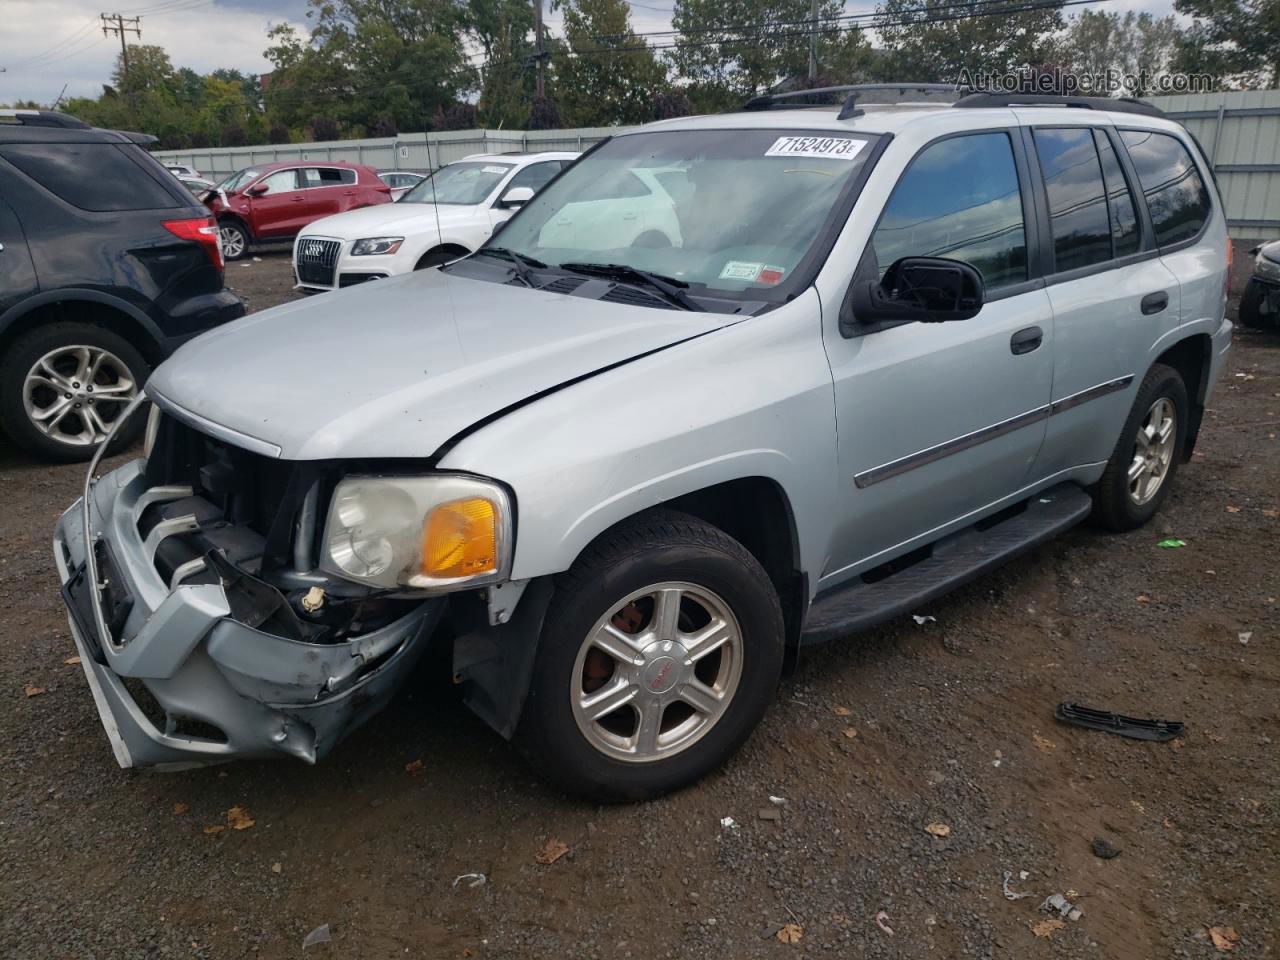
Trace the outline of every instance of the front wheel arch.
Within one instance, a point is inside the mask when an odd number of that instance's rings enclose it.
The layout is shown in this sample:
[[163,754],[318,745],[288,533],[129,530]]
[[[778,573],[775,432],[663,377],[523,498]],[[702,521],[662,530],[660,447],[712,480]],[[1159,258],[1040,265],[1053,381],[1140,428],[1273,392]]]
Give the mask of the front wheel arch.
[[424,253],[415,264],[414,270],[420,270],[443,264],[469,255],[471,251],[465,247],[457,244],[440,244]]

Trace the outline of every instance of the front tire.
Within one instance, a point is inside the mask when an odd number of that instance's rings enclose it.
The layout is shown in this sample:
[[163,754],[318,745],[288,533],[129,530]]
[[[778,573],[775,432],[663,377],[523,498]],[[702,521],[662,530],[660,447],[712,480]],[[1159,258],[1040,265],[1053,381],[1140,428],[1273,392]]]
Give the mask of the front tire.
[[219,233],[224,261],[234,261],[242,259],[248,255],[251,240],[246,228],[238,222],[227,220],[219,223]]
[[[151,369],[134,345],[113,332],[89,324],[59,323],[38,328],[17,339],[0,362],[0,423],[12,441],[34,455],[59,463],[88,460],[147,380]],[[118,452],[137,439],[145,425],[145,417],[137,413],[116,435],[109,452]]]
[[1143,380],[1119,439],[1102,477],[1093,490],[1094,504],[1093,517],[1099,525],[1116,532],[1132,530],[1144,525],[1158,510],[1167,496],[1183,454],[1190,408],[1186,387],[1178,371],[1164,364],[1155,364]]
[[784,634],[780,603],[768,575],[745,547],[719,529],[682,513],[659,511],[633,519],[600,538],[559,579],[544,625],[518,738],[537,769],[566,791],[599,801],[645,800],[689,784],[726,761],[745,741],[774,698],[782,667]]

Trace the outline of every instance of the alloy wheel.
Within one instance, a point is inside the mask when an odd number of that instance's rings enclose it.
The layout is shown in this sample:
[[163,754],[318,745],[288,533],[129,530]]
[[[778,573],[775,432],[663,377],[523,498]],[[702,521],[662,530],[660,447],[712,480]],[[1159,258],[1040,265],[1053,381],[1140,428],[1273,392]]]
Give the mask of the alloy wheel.
[[1132,460],[1127,474],[1129,494],[1135,504],[1143,505],[1151,501],[1162,487],[1172,462],[1176,437],[1177,416],[1175,404],[1166,397],[1159,397],[1153,402],[1137,432]]
[[239,229],[232,227],[221,227],[219,233],[223,256],[227,259],[236,259],[244,254],[246,245],[244,234]]
[[743,643],[738,621],[726,603],[708,588],[685,582],[667,582],[650,585],[627,596],[600,618],[582,643],[574,665],[570,693],[573,715],[580,731],[594,748],[612,758],[633,762],[648,762],[667,758],[687,749],[709,732],[730,706],[741,676]]
[[72,446],[96,445],[104,440],[118,418],[138,394],[139,387],[128,367],[114,354],[100,347],[85,345],[67,345],[48,352],[35,363],[25,377],[23,391],[24,409],[32,424],[50,439]]

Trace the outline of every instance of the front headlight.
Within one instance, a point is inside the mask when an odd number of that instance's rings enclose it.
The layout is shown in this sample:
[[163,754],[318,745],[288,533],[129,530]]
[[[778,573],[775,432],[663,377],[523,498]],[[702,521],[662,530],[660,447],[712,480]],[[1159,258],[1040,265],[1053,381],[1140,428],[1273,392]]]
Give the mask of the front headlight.
[[378,255],[386,255],[396,253],[405,239],[401,237],[360,238],[352,245],[351,256]]
[[1268,259],[1260,252],[1255,258],[1255,266],[1254,271],[1257,275],[1266,279],[1275,280],[1280,280],[1280,264]]
[[447,589],[484,584],[504,579],[509,572],[512,548],[512,507],[506,491],[495,483],[473,477],[443,474],[417,477],[348,477],[338,484],[332,497],[324,534],[323,570],[353,580],[383,588]]

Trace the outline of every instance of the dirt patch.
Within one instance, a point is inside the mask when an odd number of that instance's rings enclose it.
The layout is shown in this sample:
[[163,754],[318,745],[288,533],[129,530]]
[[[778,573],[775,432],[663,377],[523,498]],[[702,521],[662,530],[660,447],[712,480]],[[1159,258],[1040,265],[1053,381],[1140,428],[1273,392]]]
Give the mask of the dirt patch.
[[[756,735],[726,768],[689,790],[648,805],[598,808],[569,801],[544,788],[516,753],[462,708],[441,661],[426,662],[406,694],[321,764],[251,763],[173,775],[128,775],[115,767],[67,634],[48,542],[55,518],[80,492],[82,468],[40,466],[0,447],[0,922],[0,955],[18,957],[298,957],[306,933],[327,922],[334,938],[305,955],[356,958],[1084,957],[1091,958],[1218,957],[1207,927],[1238,930],[1233,957],[1275,956],[1280,898],[1280,670],[1276,544],[1280,537],[1280,337],[1240,332],[1193,461],[1181,470],[1172,499],[1149,528],[1119,537],[1081,528],[926,610],[937,622],[902,621],[806,655]],[[1055,724],[1053,706],[1064,700],[1187,722],[1181,741],[1154,745]],[[269,253],[227,273],[255,309],[292,297],[286,255]],[[1055,929],[1036,908],[1051,893],[1066,893],[1085,913]],[[252,815],[253,828],[205,834],[238,804]],[[570,847],[551,864],[537,862],[553,839]],[[1090,850],[1096,836],[1121,850],[1105,861]],[[1027,898],[1010,902],[1000,892],[1004,872]],[[794,944],[776,937],[788,923],[803,931]],[[1187,541],[1181,549],[1156,548],[1166,535]],[[467,872],[486,875],[482,885],[454,879]]]

